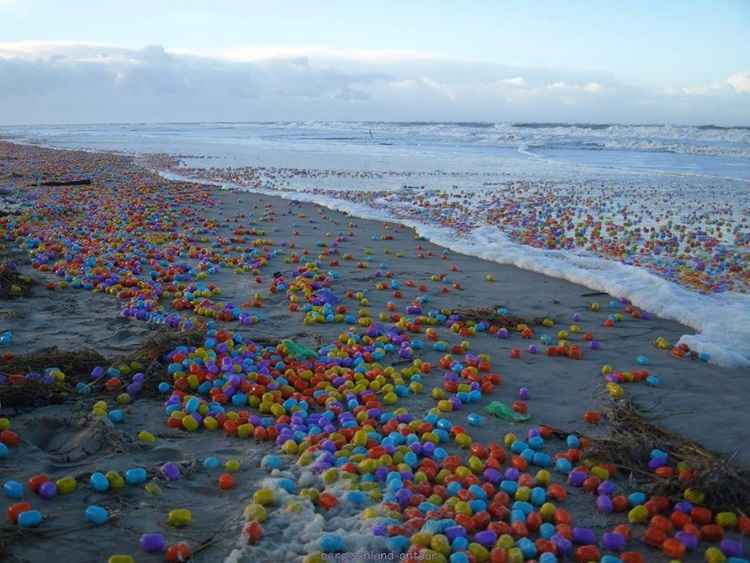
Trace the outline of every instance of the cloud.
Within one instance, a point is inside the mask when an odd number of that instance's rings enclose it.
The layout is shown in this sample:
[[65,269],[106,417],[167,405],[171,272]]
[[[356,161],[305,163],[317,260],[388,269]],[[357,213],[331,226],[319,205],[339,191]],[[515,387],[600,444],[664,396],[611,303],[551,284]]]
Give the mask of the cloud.
[[302,57],[328,61],[355,60],[365,62],[396,62],[404,60],[436,60],[435,55],[418,51],[392,50],[336,49],[324,46],[275,46],[257,45],[231,48],[218,51],[179,50],[174,52],[182,54],[189,54],[239,62],[245,62],[262,61],[270,59],[285,59]]
[[506,79],[499,81],[503,84],[507,84],[507,85],[519,88],[524,88],[528,86],[527,80],[520,76]]
[[476,61],[449,59],[428,53],[408,51],[334,49],[326,47],[242,47],[218,52],[178,51],[155,45],[137,50],[112,45],[65,42],[0,43],[0,123],[79,123],[83,122],[297,120],[309,119],[506,121],[697,122],[734,123],[745,121],[750,113],[750,75],[737,72],[718,88],[708,88],[699,96],[697,87],[641,88],[622,83],[609,73],[516,67]]
[[593,94],[597,94],[602,92],[605,90],[605,86],[597,82],[590,82],[583,84],[572,84],[561,81],[550,84],[546,87],[552,90],[567,91],[578,91]]
[[590,82],[582,86],[582,90],[586,92],[596,94],[600,93],[604,90],[604,86],[596,82]]
[[750,93],[750,72],[740,72],[733,74],[728,78],[727,82],[736,92],[743,93]]
[[[695,84],[681,87],[667,86],[660,90],[660,94],[664,96],[676,98],[686,98],[697,97],[734,101],[742,104],[743,100],[742,93],[750,92],[750,73],[735,73],[722,82],[715,82],[707,84]],[[747,103],[748,99],[743,102]]]
[[688,86],[680,89],[679,92],[684,95],[691,96],[702,96],[713,95],[717,93],[727,86],[723,84],[709,84],[707,85]]

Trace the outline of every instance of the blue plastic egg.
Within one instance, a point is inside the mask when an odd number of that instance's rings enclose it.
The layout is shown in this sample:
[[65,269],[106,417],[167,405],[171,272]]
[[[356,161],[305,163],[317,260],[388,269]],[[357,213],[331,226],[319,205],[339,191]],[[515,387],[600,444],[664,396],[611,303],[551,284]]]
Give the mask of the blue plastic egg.
[[4,483],[3,488],[5,495],[9,498],[17,499],[22,497],[24,492],[24,485],[17,481],[9,480]]
[[127,470],[125,474],[126,482],[131,485],[138,485],[143,483],[146,481],[147,475],[145,468],[133,468]]
[[21,513],[18,516],[17,522],[20,527],[24,528],[35,527],[39,525],[42,521],[43,517],[41,512],[37,510],[30,510]]
[[109,515],[108,511],[104,508],[100,506],[94,505],[89,505],[85,511],[85,517],[87,521],[96,525],[100,525],[104,523],[109,519]]
[[110,486],[109,481],[103,473],[99,472],[96,472],[91,475],[90,480],[91,485],[93,489],[100,492],[104,492],[108,490]]

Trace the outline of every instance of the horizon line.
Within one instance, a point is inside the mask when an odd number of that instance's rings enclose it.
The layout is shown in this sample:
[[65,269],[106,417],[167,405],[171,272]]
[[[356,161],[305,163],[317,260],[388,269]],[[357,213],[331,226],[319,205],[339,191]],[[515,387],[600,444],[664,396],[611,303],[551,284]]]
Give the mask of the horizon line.
[[11,127],[44,127],[95,126],[118,125],[190,125],[213,124],[261,124],[290,123],[347,123],[411,125],[433,125],[440,124],[470,126],[475,125],[489,125],[506,124],[516,127],[546,127],[575,126],[583,128],[590,127],[620,126],[639,127],[689,127],[709,129],[750,129],[750,124],[746,125],[735,124],[731,125],[720,125],[713,123],[685,123],[655,122],[650,123],[605,121],[601,122],[593,121],[589,122],[575,121],[513,121],[491,120],[354,120],[329,119],[325,120],[315,119],[280,119],[278,120],[246,120],[186,121],[111,121],[89,122],[43,123],[10,123],[0,124],[0,128]]

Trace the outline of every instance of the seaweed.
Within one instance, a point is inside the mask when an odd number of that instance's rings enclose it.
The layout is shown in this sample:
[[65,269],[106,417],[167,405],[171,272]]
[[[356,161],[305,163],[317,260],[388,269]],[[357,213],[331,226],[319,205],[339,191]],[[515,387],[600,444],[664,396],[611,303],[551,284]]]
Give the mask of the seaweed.
[[[584,453],[587,460],[612,463],[620,469],[631,474],[635,480],[647,486],[652,493],[664,495],[676,500],[681,498],[684,490],[689,487],[701,491],[705,497],[705,505],[715,510],[729,510],[750,513],[750,468],[741,466],[732,455],[723,455],[712,451],[674,432],[662,428],[642,415],[632,401],[616,401],[605,412],[609,425],[609,435],[600,438],[588,437],[590,445]],[[668,453],[672,461],[685,463],[690,469],[690,477],[661,477],[649,471],[647,466],[652,449],[658,449]]]
[[161,327],[157,329],[134,351],[113,360],[109,363],[127,363],[136,361],[145,364],[149,364],[155,361],[160,361],[170,352],[180,345],[195,346],[201,345],[205,337],[205,327],[199,326],[189,331],[176,331],[165,327]]
[[65,386],[45,384],[39,381],[28,381],[18,385],[0,385],[0,409],[11,408],[25,408],[43,406],[62,403],[66,400],[69,390]]
[[[90,349],[67,351],[54,347],[27,354],[13,356],[4,360],[0,359],[0,373],[8,375],[24,375],[35,372],[41,373],[50,368],[59,368],[65,375],[65,381],[49,384],[34,380],[25,380],[21,383],[12,383],[0,384],[0,405],[4,408],[21,408],[63,403],[69,395],[74,392],[74,386],[80,382],[91,383],[90,373],[95,367],[139,363],[145,367],[144,373],[146,377],[144,382],[143,395],[155,395],[161,378],[161,370],[164,366],[164,356],[181,344],[197,347],[203,340],[205,333],[202,327],[188,332],[179,332],[161,327],[136,350],[119,358],[109,359]],[[96,391],[104,384],[102,379],[91,386]]]
[[132,364],[137,363],[143,365],[144,383],[141,395],[152,396],[158,394],[158,384],[162,381],[161,374],[166,365],[165,357],[177,347],[181,345],[192,346],[200,346],[205,338],[205,328],[201,325],[190,331],[177,331],[164,327],[157,329],[139,348],[132,352],[108,362],[108,365]]
[[31,277],[19,273],[6,264],[0,264],[0,299],[9,299],[21,297],[28,297],[31,293],[31,289],[35,282]]
[[12,383],[0,384],[0,408],[24,408],[63,403],[76,382],[88,377],[93,368],[106,363],[106,359],[93,350],[87,349],[71,352],[60,350],[57,346],[29,354],[15,355],[0,361],[0,373],[11,375],[23,375],[35,372],[40,373],[49,368],[59,368],[66,376],[65,381],[60,383],[47,384],[37,380],[25,380],[21,383]]
[[451,311],[451,314],[459,316],[462,320],[485,321],[496,325],[500,327],[511,329],[515,329],[520,325],[524,324],[528,325],[528,321],[520,317],[512,315],[502,315],[497,312],[496,308],[456,308]]
[[76,351],[67,351],[61,350],[57,347],[51,347],[32,353],[12,356],[4,360],[0,360],[0,372],[11,374],[25,374],[31,372],[41,372],[48,368],[59,368],[66,376],[67,381],[70,377],[74,380],[84,374],[88,376],[93,368],[100,365],[104,365],[108,362],[102,355],[95,351],[87,348]]

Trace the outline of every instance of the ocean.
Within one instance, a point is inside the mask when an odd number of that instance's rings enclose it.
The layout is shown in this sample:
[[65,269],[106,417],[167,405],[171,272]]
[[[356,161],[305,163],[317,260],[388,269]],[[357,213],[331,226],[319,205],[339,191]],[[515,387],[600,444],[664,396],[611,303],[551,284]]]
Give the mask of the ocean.
[[0,127],[1,134],[25,141],[60,147],[141,152],[187,153],[213,157],[222,165],[333,168],[364,170],[380,170],[497,172],[501,170],[525,178],[549,180],[605,175],[643,176],[670,175],[736,179],[750,183],[750,127],[529,123],[318,122],[256,122],[246,123],[110,124]]

